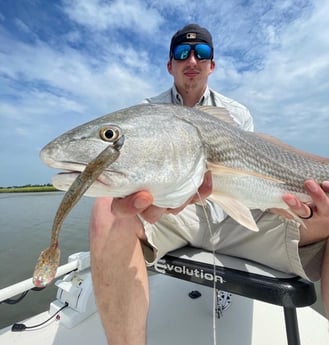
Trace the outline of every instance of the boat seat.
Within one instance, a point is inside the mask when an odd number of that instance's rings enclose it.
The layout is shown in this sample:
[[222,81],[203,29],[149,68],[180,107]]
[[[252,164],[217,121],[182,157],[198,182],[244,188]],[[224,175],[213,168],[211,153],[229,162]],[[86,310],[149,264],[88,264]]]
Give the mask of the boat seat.
[[184,247],[184,248],[171,252],[158,261],[150,270],[177,278],[212,287],[214,287],[214,278],[216,282],[216,289],[269,303],[281,306],[283,307],[287,338],[288,345],[300,345],[300,340],[296,308],[312,305],[316,300],[316,295],[314,284],[300,277],[275,270],[263,265],[243,259],[219,254],[215,254],[191,247]]

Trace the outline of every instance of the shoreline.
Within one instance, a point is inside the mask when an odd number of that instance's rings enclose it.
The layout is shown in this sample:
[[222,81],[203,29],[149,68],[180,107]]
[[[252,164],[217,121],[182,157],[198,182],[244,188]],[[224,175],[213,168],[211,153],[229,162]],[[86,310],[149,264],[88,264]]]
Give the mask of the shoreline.
[[25,193],[32,192],[53,192],[60,191],[51,185],[41,186],[42,185],[39,186],[32,186],[12,187],[0,187],[0,193],[22,193],[27,192]]

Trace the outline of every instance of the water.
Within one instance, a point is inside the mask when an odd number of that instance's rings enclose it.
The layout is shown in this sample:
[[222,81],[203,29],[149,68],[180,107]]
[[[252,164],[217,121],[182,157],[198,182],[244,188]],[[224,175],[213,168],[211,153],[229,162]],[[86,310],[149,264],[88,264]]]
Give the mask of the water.
[[[36,261],[41,251],[49,245],[51,228],[55,213],[64,193],[60,192],[50,193],[16,193],[0,194],[0,212],[1,216],[0,225],[0,289],[31,277],[33,272]],[[76,252],[88,251],[88,229],[91,210],[94,199],[83,197],[68,216],[64,222],[60,236],[61,264],[66,263],[69,255]],[[48,309],[51,301],[55,299],[56,289],[55,285],[51,285],[40,292],[30,291],[23,301],[15,305],[0,304],[0,329],[6,326]]]
[[[58,206],[64,194],[60,192],[50,193],[20,193],[0,194],[0,289],[31,277],[33,272],[36,261],[41,251],[49,245],[51,225]],[[66,263],[69,255],[73,253],[88,250],[88,230],[90,214],[94,198],[83,197],[70,213],[64,222],[60,236],[61,264]],[[49,303],[55,299],[57,289],[53,284],[39,292],[32,291],[19,303],[15,305],[0,304],[0,329],[4,327],[49,309]],[[324,315],[319,289],[319,285],[317,283],[318,301],[313,307]]]

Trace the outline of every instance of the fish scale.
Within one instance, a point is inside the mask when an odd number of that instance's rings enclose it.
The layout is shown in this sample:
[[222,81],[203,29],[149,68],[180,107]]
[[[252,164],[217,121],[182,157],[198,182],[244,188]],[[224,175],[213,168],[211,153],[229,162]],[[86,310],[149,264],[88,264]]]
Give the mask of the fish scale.
[[[287,151],[276,145],[259,138],[252,133],[243,132],[237,128],[230,128],[225,124],[218,126],[211,132],[210,131],[213,126],[209,126],[203,127],[200,121],[198,124],[203,140],[212,144],[206,146],[208,150],[208,159],[214,162],[220,162],[228,166],[253,171],[257,171],[264,174],[269,175],[285,182],[285,185],[290,187],[293,191],[304,192],[303,183],[307,178],[312,178],[320,183],[328,178],[328,164],[324,164],[304,157],[291,151]],[[214,124],[219,121],[212,120]],[[224,136],[225,140],[220,139]]]
[[91,185],[86,194],[92,196],[102,196],[123,197],[140,190],[148,190],[153,196],[155,206],[174,208],[181,205],[194,195],[202,182],[204,173],[208,168],[212,171],[214,186],[211,198],[222,207],[225,212],[245,227],[256,231],[257,227],[250,212],[252,208],[264,209],[273,207],[288,208],[282,200],[283,193],[294,193],[302,202],[311,200],[302,186],[305,180],[311,178],[320,183],[329,179],[329,159],[302,152],[266,135],[241,130],[225,108],[207,107],[191,108],[169,104],[143,104],[120,110],[93,120],[62,135],[51,142],[41,152],[41,157],[48,166],[68,172],[54,176],[53,183],[58,189],[67,190],[89,160],[94,159],[107,144],[100,134],[109,126],[126,138],[119,158],[106,167],[97,180]]

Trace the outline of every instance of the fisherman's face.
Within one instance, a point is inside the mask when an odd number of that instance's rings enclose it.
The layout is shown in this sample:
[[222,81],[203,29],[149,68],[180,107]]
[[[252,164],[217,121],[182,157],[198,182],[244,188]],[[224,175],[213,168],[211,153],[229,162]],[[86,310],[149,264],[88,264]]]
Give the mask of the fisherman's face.
[[199,89],[204,89],[207,85],[208,81],[208,77],[213,71],[215,67],[215,63],[213,60],[207,59],[200,60],[195,57],[195,51],[191,51],[189,57],[184,60],[176,60],[172,58],[168,61],[167,66],[168,71],[174,78],[174,82],[179,92],[188,91],[194,88]]

